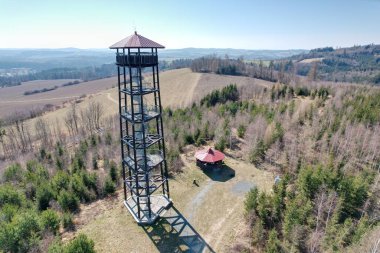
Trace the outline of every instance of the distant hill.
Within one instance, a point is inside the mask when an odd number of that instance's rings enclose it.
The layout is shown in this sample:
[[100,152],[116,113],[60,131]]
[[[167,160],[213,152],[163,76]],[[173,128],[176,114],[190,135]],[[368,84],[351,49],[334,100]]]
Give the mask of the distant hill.
[[99,49],[100,50],[91,49],[61,48],[63,49],[0,49],[0,69],[23,68],[30,68],[38,71],[43,70],[57,68],[79,68],[93,66],[101,66],[102,64],[113,63],[114,54],[111,50]]
[[314,65],[316,66],[318,78],[324,80],[349,82],[362,83],[369,83],[380,84],[380,45],[369,45],[335,49],[331,47],[320,48],[311,50],[309,52],[289,57],[288,60],[292,62],[292,64],[286,64],[287,68],[287,71],[294,71],[295,66],[297,74],[307,76]]
[[214,55],[218,57],[224,57],[227,55],[231,58],[237,58],[242,57],[246,60],[259,60],[257,59],[266,60],[271,60],[283,58],[288,57],[295,55],[307,53],[308,50],[301,49],[279,50],[252,50],[242,49],[220,48],[186,48],[182,49],[167,49],[160,52],[160,57],[163,59],[171,59],[186,58],[193,59],[201,57],[210,55]]
[[[0,49],[0,69],[23,68],[29,68],[37,71],[55,68],[63,68],[67,67],[74,68],[79,68],[93,66],[99,66],[103,64],[114,63],[114,50],[104,49],[88,49],[66,48],[60,49]],[[256,50],[234,49],[200,48],[185,48],[183,49],[170,49],[160,50],[159,56],[161,60],[169,60],[185,58],[192,59],[208,55],[214,55],[222,57],[227,55],[231,58],[237,58],[242,56],[247,60],[261,59],[265,60],[272,59],[277,59],[308,52],[307,50]]]

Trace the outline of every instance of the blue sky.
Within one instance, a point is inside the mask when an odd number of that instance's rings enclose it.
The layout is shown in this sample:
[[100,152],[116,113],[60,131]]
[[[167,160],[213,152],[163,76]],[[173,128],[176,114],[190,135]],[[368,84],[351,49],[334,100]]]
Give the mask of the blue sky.
[[133,33],[135,26],[139,33],[170,48],[198,47],[207,48],[280,49],[294,49],[299,48],[308,49],[326,46],[340,47],[371,43],[380,44],[380,0],[261,0],[234,0],[188,0],[158,0],[154,1],[128,0],[64,0],[60,1],[52,0],[47,1],[37,0],[0,0],[0,48],[58,48],[67,47],[90,48],[104,48]]

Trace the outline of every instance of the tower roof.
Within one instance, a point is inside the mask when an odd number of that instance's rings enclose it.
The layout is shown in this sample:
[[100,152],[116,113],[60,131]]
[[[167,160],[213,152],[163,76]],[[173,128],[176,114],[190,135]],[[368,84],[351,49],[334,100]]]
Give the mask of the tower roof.
[[111,49],[124,48],[165,48],[164,46],[149,39],[142,36],[135,31],[135,33],[114,44],[109,48]]

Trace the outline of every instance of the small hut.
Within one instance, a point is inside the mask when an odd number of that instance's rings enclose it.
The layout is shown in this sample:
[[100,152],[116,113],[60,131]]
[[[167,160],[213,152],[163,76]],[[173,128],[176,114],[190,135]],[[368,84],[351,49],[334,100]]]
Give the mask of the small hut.
[[215,164],[220,162],[224,159],[225,155],[220,151],[213,149],[210,147],[206,148],[206,149],[198,151],[195,153],[195,157],[197,161],[197,165],[198,163],[207,164]]

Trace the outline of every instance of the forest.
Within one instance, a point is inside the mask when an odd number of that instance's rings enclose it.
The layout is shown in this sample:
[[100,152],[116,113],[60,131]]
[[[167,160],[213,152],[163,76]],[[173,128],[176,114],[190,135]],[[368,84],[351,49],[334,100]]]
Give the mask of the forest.
[[[379,56],[380,52],[380,45],[369,44],[371,45],[357,46],[346,48],[340,48],[334,49],[330,47],[314,49],[309,52],[287,58],[290,65],[287,66],[286,71],[290,73],[294,72],[299,75],[307,76],[309,72],[314,66],[316,64],[317,66],[319,79],[337,82],[365,83],[370,84],[380,84],[380,60]],[[281,66],[277,64],[276,69],[280,70]],[[310,62],[307,62],[308,59],[315,59]]]
[[239,75],[248,76],[270,81],[277,81],[288,84],[292,81],[301,83],[300,77],[305,77],[311,81],[319,80],[339,82],[371,84],[380,85],[380,45],[367,45],[365,46],[356,46],[349,48],[334,49],[330,47],[313,49],[308,52],[285,58],[267,61],[265,62],[261,60],[253,61],[245,61],[243,57],[235,59],[231,59],[227,56],[223,58],[212,55],[195,59],[191,62],[191,69],[195,72],[201,72],[231,75]]
[[359,86],[349,88],[342,86],[315,86],[295,87],[284,85],[277,85],[272,88],[253,91],[246,87],[241,89],[236,97],[237,86],[232,85],[209,94],[191,108],[168,111],[168,124],[173,134],[168,137],[168,143],[180,152],[187,145],[201,145],[210,140],[214,141],[216,149],[225,150],[233,156],[242,150],[240,158],[249,161],[264,170],[270,170],[281,175],[281,181],[274,186],[272,193],[259,192],[255,187],[247,194],[245,203],[247,226],[247,234],[251,247],[237,244],[231,247],[231,251],[242,252],[249,252],[254,249],[260,252],[339,252],[351,250],[355,252],[375,246],[375,242],[359,247],[361,241],[379,232],[379,214],[378,203],[380,195],[379,152],[380,92],[376,89],[363,88]]
[[113,76],[116,74],[116,71],[113,64],[104,64],[99,67],[72,68],[57,68],[45,70],[38,71],[38,72],[25,75],[19,75],[7,77],[2,75],[0,78],[0,87],[4,87],[20,85],[24,82],[36,80],[45,80],[68,79],[79,79],[84,81],[88,81]]

